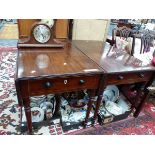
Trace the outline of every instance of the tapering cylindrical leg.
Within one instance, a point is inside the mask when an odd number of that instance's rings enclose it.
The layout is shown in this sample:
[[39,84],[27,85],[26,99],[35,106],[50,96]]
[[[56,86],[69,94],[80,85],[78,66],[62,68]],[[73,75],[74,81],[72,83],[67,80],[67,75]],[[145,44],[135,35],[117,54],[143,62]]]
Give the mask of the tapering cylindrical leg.
[[24,104],[24,108],[27,122],[27,126],[29,134],[32,134],[32,122],[31,113],[30,102],[29,98],[25,98],[27,99],[23,99]]

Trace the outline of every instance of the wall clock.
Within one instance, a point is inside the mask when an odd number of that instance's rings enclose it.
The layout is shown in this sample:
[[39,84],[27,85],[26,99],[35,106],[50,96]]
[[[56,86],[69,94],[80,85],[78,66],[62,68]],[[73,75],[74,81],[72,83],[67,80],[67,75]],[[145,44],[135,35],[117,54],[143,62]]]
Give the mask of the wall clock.
[[38,22],[33,25],[31,29],[31,32],[29,38],[21,39],[19,39],[18,43],[18,47],[64,47],[64,44],[60,41],[56,39],[55,38],[54,30],[55,22],[54,20],[43,20],[40,22]]

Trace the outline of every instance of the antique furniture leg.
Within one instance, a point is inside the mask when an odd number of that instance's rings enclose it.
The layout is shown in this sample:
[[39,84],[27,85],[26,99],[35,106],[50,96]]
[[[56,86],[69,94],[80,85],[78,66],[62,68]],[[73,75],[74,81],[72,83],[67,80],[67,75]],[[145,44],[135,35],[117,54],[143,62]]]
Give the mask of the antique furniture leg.
[[149,95],[149,90],[147,88],[152,84],[154,77],[155,74],[153,74],[150,80],[146,83],[142,84],[140,88],[138,89],[141,90],[143,94],[138,96],[140,99],[141,99],[139,104],[134,114],[134,117],[138,117],[138,116],[144,105]]
[[23,109],[23,102],[22,98],[20,94],[20,90],[18,81],[16,80],[15,82],[17,94],[18,104],[20,107],[20,130],[22,126],[22,120],[23,112],[22,107]]
[[86,117],[84,123],[84,129],[86,127],[88,120],[89,116],[92,106],[94,100],[95,94],[95,90],[91,90],[90,93],[90,97],[87,110]]
[[113,50],[114,46],[111,46],[108,51],[107,53],[107,57],[109,53]]
[[131,56],[135,55],[134,54],[135,41],[135,36],[133,36],[132,47],[131,52]]
[[97,116],[98,110],[99,110],[102,99],[102,96],[104,95],[99,95],[97,99],[95,110],[94,114],[93,123],[92,123],[94,126]]
[[22,105],[20,108],[20,128],[22,125],[22,118],[23,114],[22,109]]
[[60,106],[61,102],[60,98],[60,94],[57,94],[55,95],[56,101],[55,114],[57,117],[59,114]]
[[92,122],[93,126],[95,122],[97,117],[98,111],[99,110],[103,95],[103,92],[106,86],[107,75],[106,77],[106,75],[102,75],[100,79],[100,86],[98,90],[97,91],[97,96],[98,96],[97,100],[94,114],[93,123]]
[[28,98],[24,98],[23,100],[25,113],[27,122],[27,126],[29,134],[32,134],[32,125],[31,112],[30,103],[30,99]]
[[17,95],[18,103],[18,104],[21,108],[23,105],[22,96],[21,98],[20,90],[20,86],[19,81],[16,80],[15,83]]
[[136,110],[134,114],[134,117],[138,117],[138,116],[142,109],[148,96],[149,92],[148,90],[145,90],[144,94],[139,105]]
[[135,89],[137,90],[137,94],[135,100],[135,104],[132,106],[137,108],[141,103],[144,95],[144,90],[145,82],[140,82],[142,83],[136,83]]
[[153,73],[153,75],[149,81],[145,84],[143,92],[144,93],[141,99],[141,101],[134,114],[134,117],[138,117],[138,116],[144,105],[146,100],[147,100],[147,98],[149,95],[149,90],[147,89],[151,84],[153,81],[155,73],[154,75]]

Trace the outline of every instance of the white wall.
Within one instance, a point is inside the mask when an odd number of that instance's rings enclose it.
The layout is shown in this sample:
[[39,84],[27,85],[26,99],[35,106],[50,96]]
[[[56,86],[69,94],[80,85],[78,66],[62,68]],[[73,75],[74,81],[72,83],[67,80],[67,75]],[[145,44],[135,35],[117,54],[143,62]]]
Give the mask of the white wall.
[[101,19],[102,20],[98,19],[76,19],[74,20],[73,29],[73,40],[97,40],[104,41],[106,38],[109,25],[110,21],[111,20]]

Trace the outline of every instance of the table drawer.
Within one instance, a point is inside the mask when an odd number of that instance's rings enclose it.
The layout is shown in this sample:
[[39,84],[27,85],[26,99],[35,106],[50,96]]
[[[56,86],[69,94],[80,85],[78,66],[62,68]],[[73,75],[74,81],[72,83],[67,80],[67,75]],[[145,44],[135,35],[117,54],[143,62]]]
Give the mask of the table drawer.
[[53,93],[60,92],[73,91],[87,89],[96,89],[98,88],[100,76],[99,75],[96,75],[92,76],[87,76],[73,77],[55,78],[46,78],[33,80],[29,80],[29,89],[30,95],[37,94],[38,91],[38,94],[43,93],[41,92],[48,93]]
[[152,72],[137,72],[133,73],[122,73],[114,74],[110,74],[107,76],[107,80],[106,83],[109,84],[128,84],[138,82],[148,81],[151,77],[152,76]]

